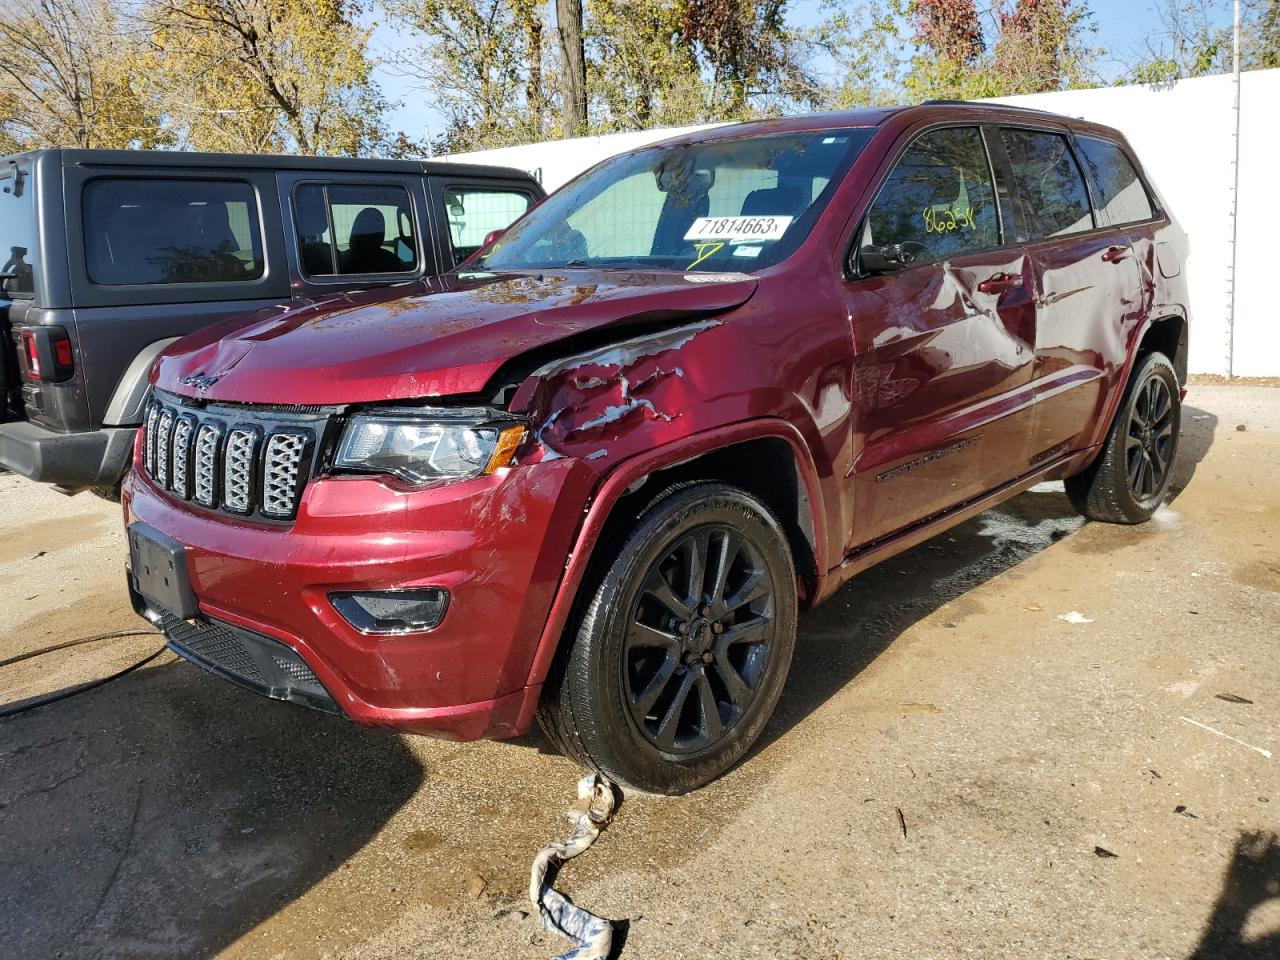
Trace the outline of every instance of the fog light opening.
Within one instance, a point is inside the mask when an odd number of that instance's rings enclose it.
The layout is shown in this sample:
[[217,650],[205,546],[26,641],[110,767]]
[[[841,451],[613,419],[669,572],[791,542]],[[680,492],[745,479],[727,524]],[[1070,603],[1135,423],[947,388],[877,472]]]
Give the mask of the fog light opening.
[[329,598],[335,610],[353,627],[365,634],[388,635],[429,631],[438,626],[446,613],[451,595],[443,588],[429,587],[416,589],[330,593]]

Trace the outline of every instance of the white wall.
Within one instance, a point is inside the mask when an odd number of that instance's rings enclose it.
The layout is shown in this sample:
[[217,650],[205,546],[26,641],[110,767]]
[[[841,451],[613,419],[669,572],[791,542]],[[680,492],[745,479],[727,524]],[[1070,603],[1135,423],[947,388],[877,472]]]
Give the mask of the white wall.
[[[1004,98],[1003,102],[1038,108],[1107,124],[1123,131],[1190,239],[1189,283],[1192,305],[1192,328],[1189,363],[1192,372],[1227,373],[1227,328],[1231,222],[1230,217],[1233,153],[1233,77],[1225,75],[1183,81],[1166,87],[1132,86]],[[1239,376],[1280,376],[1280,323],[1272,312],[1274,294],[1267,295],[1275,265],[1271,230],[1278,221],[1271,202],[1280,168],[1280,70],[1251,71],[1242,74],[1239,209],[1233,373]]]
[[[1193,373],[1227,373],[1227,327],[1230,250],[1230,198],[1233,156],[1233,79],[1226,75],[1187,80],[1163,87],[1133,86],[1005,98],[1008,102],[1100,122],[1121,129],[1129,139],[1164,198],[1190,238],[1189,281],[1192,317],[1189,365]],[[1280,209],[1273,206],[1271,194],[1280,187],[1280,70],[1246,72],[1242,79],[1241,152],[1233,373],[1239,376],[1280,376],[1280,318],[1274,317],[1268,288],[1274,270],[1280,280],[1280,264],[1274,263],[1272,227],[1280,223]],[[534,172],[551,191],[603,158],[696,128],[678,128],[558,141],[456,155],[449,159],[510,165]]]
[[663,128],[544,142],[449,155],[435,159],[451,161],[503,165],[527,171],[537,178],[548,192],[553,191],[591,166],[614,155],[639,148],[660,140],[714,125]]

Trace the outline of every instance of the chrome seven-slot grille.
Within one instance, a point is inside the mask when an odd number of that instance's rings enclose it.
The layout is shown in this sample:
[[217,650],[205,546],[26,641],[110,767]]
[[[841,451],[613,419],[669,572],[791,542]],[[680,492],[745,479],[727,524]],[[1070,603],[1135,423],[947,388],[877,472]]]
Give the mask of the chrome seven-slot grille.
[[323,429],[324,417],[295,415],[280,423],[272,420],[269,413],[247,413],[243,408],[223,407],[188,408],[161,395],[149,402],[144,424],[144,468],[157,485],[178,497],[211,509],[275,520],[291,520],[296,514],[301,494],[309,475],[317,436]]

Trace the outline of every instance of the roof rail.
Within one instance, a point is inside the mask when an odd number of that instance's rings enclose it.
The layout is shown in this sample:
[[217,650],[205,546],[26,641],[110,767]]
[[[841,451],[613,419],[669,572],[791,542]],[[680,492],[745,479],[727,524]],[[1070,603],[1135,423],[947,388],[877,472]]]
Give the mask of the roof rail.
[[1011,104],[958,99],[929,99],[921,102],[919,106],[938,105],[961,105],[973,107],[1000,108],[1048,114],[1053,113],[1044,109]]

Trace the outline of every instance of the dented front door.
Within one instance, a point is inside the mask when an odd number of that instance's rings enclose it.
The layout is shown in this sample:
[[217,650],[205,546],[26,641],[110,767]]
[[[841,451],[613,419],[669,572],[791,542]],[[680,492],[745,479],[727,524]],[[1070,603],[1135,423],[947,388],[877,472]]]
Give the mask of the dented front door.
[[846,283],[845,293],[853,337],[854,458],[850,481],[854,501],[848,542],[857,548],[986,492],[1025,472],[1030,415],[1030,385],[1036,326],[1030,264],[1021,250],[1004,245],[1007,185],[994,177],[983,134],[976,125],[928,128],[908,141],[877,193],[859,229],[858,249],[914,258],[903,268],[871,277],[856,263],[861,276]]
[[854,337],[855,456],[853,477],[854,518],[850,544],[863,545],[1001,485],[1026,470],[1026,441],[1031,422],[1030,385],[1036,322],[1030,294],[1030,267],[1025,254],[1004,250],[954,259],[851,284],[848,298]]

